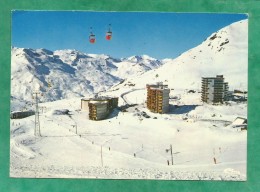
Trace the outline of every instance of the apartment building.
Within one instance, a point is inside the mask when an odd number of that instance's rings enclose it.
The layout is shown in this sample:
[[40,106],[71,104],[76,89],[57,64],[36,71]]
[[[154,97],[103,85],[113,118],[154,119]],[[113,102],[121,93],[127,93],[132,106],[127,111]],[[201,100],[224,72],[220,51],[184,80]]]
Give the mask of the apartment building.
[[218,75],[215,77],[202,77],[202,89],[201,98],[202,102],[209,103],[223,103],[228,97],[228,91],[229,87],[227,82],[224,81],[224,79],[223,75]]
[[148,84],[146,85],[147,91],[147,107],[151,112],[160,113],[167,113],[169,110],[169,96],[170,90],[168,87],[168,85],[163,85],[163,83],[161,82],[156,83],[158,84]]
[[81,99],[81,110],[84,111],[88,111],[89,113],[89,119],[94,120],[100,120],[104,119],[111,113],[114,108],[118,107],[118,97],[97,97],[99,98],[94,98],[84,99],[86,98]]

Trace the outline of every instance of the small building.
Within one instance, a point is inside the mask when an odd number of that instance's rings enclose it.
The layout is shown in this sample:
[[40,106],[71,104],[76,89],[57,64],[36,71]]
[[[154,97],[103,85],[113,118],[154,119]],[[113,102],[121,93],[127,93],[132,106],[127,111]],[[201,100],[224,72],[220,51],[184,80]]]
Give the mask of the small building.
[[35,111],[13,111],[12,113],[11,111],[10,118],[13,119],[18,119],[25,118],[30,116],[35,115]]
[[222,103],[228,99],[229,95],[229,90],[228,92],[229,87],[227,82],[224,82],[224,78],[223,75],[218,75],[215,77],[202,77],[202,87],[201,98],[202,102],[209,103]]
[[170,90],[168,87],[168,85],[163,85],[163,83],[161,82],[156,83],[158,84],[148,84],[146,85],[147,91],[147,107],[151,112],[160,113],[167,113],[169,110],[169,96]]
[[242,117],[237,117],[233,122],[232,124],[232,128],[234,128],[242,130],[247,130],[247,119]]

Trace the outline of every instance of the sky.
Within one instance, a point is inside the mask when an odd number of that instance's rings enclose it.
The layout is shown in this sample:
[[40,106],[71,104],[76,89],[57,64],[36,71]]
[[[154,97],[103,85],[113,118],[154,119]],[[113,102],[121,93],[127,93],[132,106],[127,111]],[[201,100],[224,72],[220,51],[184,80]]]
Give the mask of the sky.
[[[82,52],[94,54],[104,54],[109,55],[115,58],[123,58],[135,55],[148,55],[157,59],[174,58],[186,51],[198,45],[213,33],[224,27],[241,20],[247,19],[249,15],[243,14],[224,14],[202,13],[170,13],[148,12],[101,12],[79,11],[22,11],[12,11],[12,46],[14,47],[38,49],[39,48],[44,48],[52,51],[64,49],[74,49]],[[112,40],[109,41],[104,38],[107,30],[110,23],[113,35]],[[90,44],[89,40],[91,28],[96,37],[96,44]]]

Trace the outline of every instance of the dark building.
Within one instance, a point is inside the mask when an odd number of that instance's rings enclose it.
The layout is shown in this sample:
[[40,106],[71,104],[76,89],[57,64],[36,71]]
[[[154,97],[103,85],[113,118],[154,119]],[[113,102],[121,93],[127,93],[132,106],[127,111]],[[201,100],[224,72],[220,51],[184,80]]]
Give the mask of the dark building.
[[222,103],[228,99],[228,88],[229,90],[228,83],[226,82],[224,82],[224,78],[223,75],[218,75],[215,77],[202,77],[202,93],[201,98],[202,102],[209,103]]
[[34,115],[35,115],[35,112],[33,111],[13,111],[15,112],[11,112],[10,117],[12,119],[19,119]]

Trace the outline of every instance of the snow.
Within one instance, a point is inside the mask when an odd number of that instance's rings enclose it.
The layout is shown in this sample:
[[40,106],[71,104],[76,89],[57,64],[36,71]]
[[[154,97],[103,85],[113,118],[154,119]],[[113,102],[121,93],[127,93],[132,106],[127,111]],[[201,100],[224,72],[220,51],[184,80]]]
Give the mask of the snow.
[[[150,113],[142,104],[128,109],[129,112],[114,111],[117,115],[112,115],[107,120],[95,121],[88,120],[86,112],[80,111],[80,100],[77,98],[68,100],[42,103],[47,109],[40,116],[42,138],[34,138],[33,134],[34,122],[34,117],[30,117],[20,120],[11,120],[11,140],[12,146],[22,146],[20,147],[11,147],[11,162],[12,166],[11,177],[56,177],[55,175],[63,174],[67,177],[113,178],[130,178],[132,172],[141,173],[139,178],[134,173],[133,178],[142,179],[156,178],[161,179],[199,179],[200,174],[213,179],[226,177],[224,171],[231,168],[237,173],[235,179],[242,180],[246,179],[246,132],[235,132],[224,125],[223,119],[232,119],[233,114],[223,113],[228,109],[235,110],[242,107],[246,115],[246,105],[242,104],[224,108],[220,110],[217,106],[202,105],[195,108],[191,107],[191,112],[187,115],[189,119],[195,119],[192,123],[181,118],[187,111],[174,110],[169,114],[158,114]],[[207,113],[200,117],[200,107],[213,112],[218,111],[222,114],[221,120],[216,116],[208,121],[201,121],[207,118]],[[166,160],[170,160],[170,154],[164,151],[172,144],[174,153],[174,166],[168,166]],[[132,95],[143,95],[144,91],[138,90],[126,95],[129,100],[134,103],[136,98]],[[117,169],[130,175],[126,177],[116,174],[107,176],[105,172],[113,172]],[[145,111],[152,118],[139,120],[139,111]],[[51,111],[65,111],[66,107],[70,109],[70,115],[63,113],[55,113]],[[101,166],[100,150],[103,146],[103,166]],[[217,157],[218,165],[213,164],[213,156]],[[65,170],[72,166],[73,170],[64,173],[63,166]],[[87,174],[77,174],[84,170]],[[157,172],[161,172],[161,176],[156,176]],[[74,126],[77,125],[77,134]],[[24,173],[23,169],[30,172]],[[50,170],[52,166],[54,170]]]
[[[10,177],[48,178],[94,178],[117,179],[152,179],[175,180],[227,180],[242,181],[246,180],[247,142],[247,131],[239,131],[232,128],[232,122],[238,117],[247,118],[247,102],[227,102],[221,105],[213,105],[201,103],[200,85],[202,76],[215,76],[221,74],[232,87],[247,90],[247,20],[230,25],[218,31],[214,40],[214,33],[200,45],[176,58],[159,61],[146,55],[136,56],[118,60],[106,55],[85,54],[74,50],[60,50],[52,52],[45,49],[32,49],[12,48],[11,110],[35,109],[31,95],[34,90],[39,88],[44,94],[39,100],[41,137],[34,137],[34,116],[10,120]],[[89,120],[87,111],[81,111],[81,101],[83,97],[90,98],[94,96],[119,96],[119,107],[126,109],[121,111],[117,107],[106,120],[99,121]],[[146,107],[146,84],[160,81],[169,85],[170,93],[170,112],[166,114],[158,114],[150,112]],[[170,146],[172,146],[173,158],[173,166],[171,161]],[[48,89],[47,82],[51,82],[52,87]],[[218,51],[221,47],[225,48]]]
[[240,117],[236,118],[232,124],[235,125],[239,125],[244,124],[245,120],[244,118],[238,118]]

